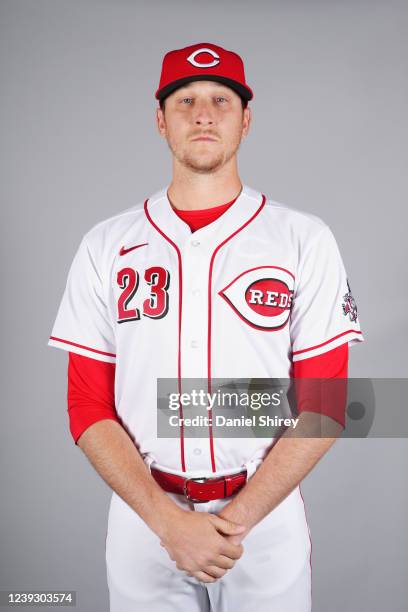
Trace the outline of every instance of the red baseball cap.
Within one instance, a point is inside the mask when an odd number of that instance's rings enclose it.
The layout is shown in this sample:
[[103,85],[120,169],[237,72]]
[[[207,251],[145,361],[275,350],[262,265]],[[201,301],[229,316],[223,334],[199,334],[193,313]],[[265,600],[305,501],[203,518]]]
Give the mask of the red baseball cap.
[[181,49],[170,51],[164,56],[159,86],[155,94],[156,99],[161,100],[177,89],[190,81],[209,80],[220,82],[231,88],[247,102],[253,98],[253,93],[250,87],[246,84],[243,61],[238,54],[211,43],[198,43]]

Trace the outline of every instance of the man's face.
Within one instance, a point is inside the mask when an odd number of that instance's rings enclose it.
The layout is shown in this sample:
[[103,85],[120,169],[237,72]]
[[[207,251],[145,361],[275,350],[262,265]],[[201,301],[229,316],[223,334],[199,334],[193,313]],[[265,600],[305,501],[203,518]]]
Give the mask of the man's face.
[[227,86],[213,81],[195,81],[181,87],[167,97],[165,101],[165,110],[157,109],[157,121],[159,132],[166,140],[174,156],[180,164],[196,172],[204,174],[215,172],[227,163],[236,153],[239,147],[241,140],[248,132],[251,118],[250,109],[243,109],[240,96]]

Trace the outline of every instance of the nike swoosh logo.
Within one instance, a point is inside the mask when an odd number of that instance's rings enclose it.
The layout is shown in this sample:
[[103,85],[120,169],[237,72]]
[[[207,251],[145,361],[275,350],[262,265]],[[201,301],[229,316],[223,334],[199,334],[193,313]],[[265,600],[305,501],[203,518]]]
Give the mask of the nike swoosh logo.
[[148,245],[148,243],[144,243],[142,244],[136,245],[129,248],[124,248],[126,247],[122,246],[119,252],[120,257],[121,256],[125,255],[130,252],[138,248]]

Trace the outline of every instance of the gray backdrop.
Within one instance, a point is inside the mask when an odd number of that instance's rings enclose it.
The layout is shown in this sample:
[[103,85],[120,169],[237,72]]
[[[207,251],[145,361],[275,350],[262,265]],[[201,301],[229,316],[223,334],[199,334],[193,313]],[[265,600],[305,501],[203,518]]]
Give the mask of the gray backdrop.
[[[66,353],[46,346],[72,258],[84,233],[97,222],[140,201],[170,181],[170,154],[154,125],[155,98],[162,57],[165,51],[197,42],[213,42],[237,51],[245,58],[248,83],[254,88],[252,131],[239,154],[242,181],[275,199],[321,216],[333,230],[340,248],[359,310],[365,343],[351,348],[350,377],[406,377],[407,303],[406,177],[407,159],[407,5],[402,2],[289,1],[285,2],[91,0],[1,0],[0,24],[2,127],[1,173],[3,277],[2,317],[1,538],[0,589],[77,589],[79,611],[108,611],[104,553],[109,490],[70,438],[66,408]],[[313,542],[313,612],[402,612],[407,606],[407,496],[407,440],[364,439],[338,441],[302,484]]]

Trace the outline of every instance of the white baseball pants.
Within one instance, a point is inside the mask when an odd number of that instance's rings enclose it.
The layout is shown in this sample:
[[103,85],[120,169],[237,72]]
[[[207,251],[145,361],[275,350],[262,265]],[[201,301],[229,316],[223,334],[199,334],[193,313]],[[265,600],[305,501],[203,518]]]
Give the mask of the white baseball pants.
[[[109,513],[106,543],[106,564],[111,612],[215,612],[311,612],[311,544],[302,496],[298,487],[276,508],[250,531],[243,541],[244,552],[232,569],[214,583],[205,584],[179,570],[161,545],[159,539],[144,522],[115,492],[112,496]],[[193,503],[176,494],[167,493],[185,510],[210,512],[217,514],[231,499],[218,500],[202,503]]]

